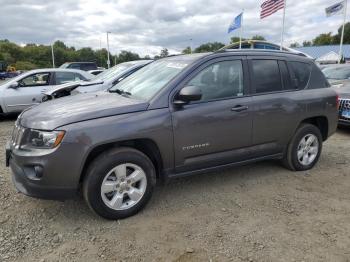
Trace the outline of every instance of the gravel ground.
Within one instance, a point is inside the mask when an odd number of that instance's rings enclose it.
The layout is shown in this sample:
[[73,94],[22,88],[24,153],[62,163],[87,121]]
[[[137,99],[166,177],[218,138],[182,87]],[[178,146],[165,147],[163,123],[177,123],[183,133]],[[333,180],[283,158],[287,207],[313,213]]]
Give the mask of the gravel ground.
[[[164,186],[158,186],[151,201],[144,211],[133,217],[118,221],[107,221],[94,215],[80,198],[64,202],[47,201],[30,198],[16,192],[11,182],[9,170],[4,165],[4,154],[0,154],[0,261],[195,261],[350,261],[350,173],[350,129],[342,129],[326,143],[319,163],[312,171],[295,173],[282,168],[278,162],[270,161],[232,169],[217,173],[212,173],[175,180]],[[13,118],[0,121],[0,143],[3,149],[14,122]]]

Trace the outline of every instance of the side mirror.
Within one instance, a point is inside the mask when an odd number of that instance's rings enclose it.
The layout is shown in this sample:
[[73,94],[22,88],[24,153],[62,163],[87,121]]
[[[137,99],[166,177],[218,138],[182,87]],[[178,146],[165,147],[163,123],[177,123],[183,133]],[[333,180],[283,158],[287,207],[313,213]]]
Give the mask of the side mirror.
[[180,105],[179,106],[187,104],[192,101],[197,101],[201,99],[202,98],[202,94],[201,89],[195,86],[187,86],[183,88],[182,88],[178,94],[176,95],[175,100],[173,103],[176,105]]
[[19,83],[18,82],[14,82],[10,84],[8,88],[13,89],[17,89],[19,87]]

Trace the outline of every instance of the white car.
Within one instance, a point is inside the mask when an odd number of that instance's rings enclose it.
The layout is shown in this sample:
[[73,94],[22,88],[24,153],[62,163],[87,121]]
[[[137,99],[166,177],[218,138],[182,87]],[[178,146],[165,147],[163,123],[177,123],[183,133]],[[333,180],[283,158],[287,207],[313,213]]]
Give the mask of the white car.
[[29,71],[7,81],[0,86],[0,113],[9,113],[20,112],[27,108],[37,104],[41,102],[44,92],[55,86],[74,81],[88,80],[94,77],[94,76],[82,70],[53,68],[47,69],[40,69]]

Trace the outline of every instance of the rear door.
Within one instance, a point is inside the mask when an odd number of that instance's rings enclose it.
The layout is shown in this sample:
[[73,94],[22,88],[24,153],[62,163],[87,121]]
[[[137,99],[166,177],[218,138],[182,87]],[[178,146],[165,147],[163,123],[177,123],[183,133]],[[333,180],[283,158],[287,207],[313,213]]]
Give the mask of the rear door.
[[282,57],[276,57],[271,56],[267,57],[249,57],[249,63],[250,75],[252,84],[253,100],[253,144],[257,147],[253,153],[253,157],[259,157],[267,155],[271,155],[281,153],[288,142],[295,128],[296,123],[303,111],[302,107],[295,98],[298,88],[290,76],[288,65],[286,60]]
[[173,108],[172,117],[174,132],[174,141],[176,172],[183,172],[225,164],[244,160],[249,158],[249,147],[252,141],[252,129],[251,98],[248,94],[249,83],[248,82],[246,61],[244,57],[236,57],[232,58],[223,58],[212,60],[203,65],[188,77],[179,88],[189,85],[200,87],[203,95],[200,101],[193,102],[180,108]]
[[4,93],[4,99],[6,106],[8,112],[20,112],[29,107],[37,104],[41,102],[43,95],[42,93],[52,85],[52,74],[48,72],[42,72],[38,73],[35,73],[25,77],[18,81],[19,87],[15,89],[7,88]]

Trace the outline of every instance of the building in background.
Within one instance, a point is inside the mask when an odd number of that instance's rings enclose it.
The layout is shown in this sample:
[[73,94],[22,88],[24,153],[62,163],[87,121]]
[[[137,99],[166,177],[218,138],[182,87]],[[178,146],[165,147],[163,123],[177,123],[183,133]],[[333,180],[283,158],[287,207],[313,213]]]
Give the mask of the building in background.
[[[304,47],[294,48],[297,50],[310,56],[315,59],[316,62],[320,64],[335,64],[338,62],[339,58],[339,45],[325,45],[323,46],[314,46]],[[346,63],[350,63],[350,44],[347,44],[343,45],[343,57]]]

